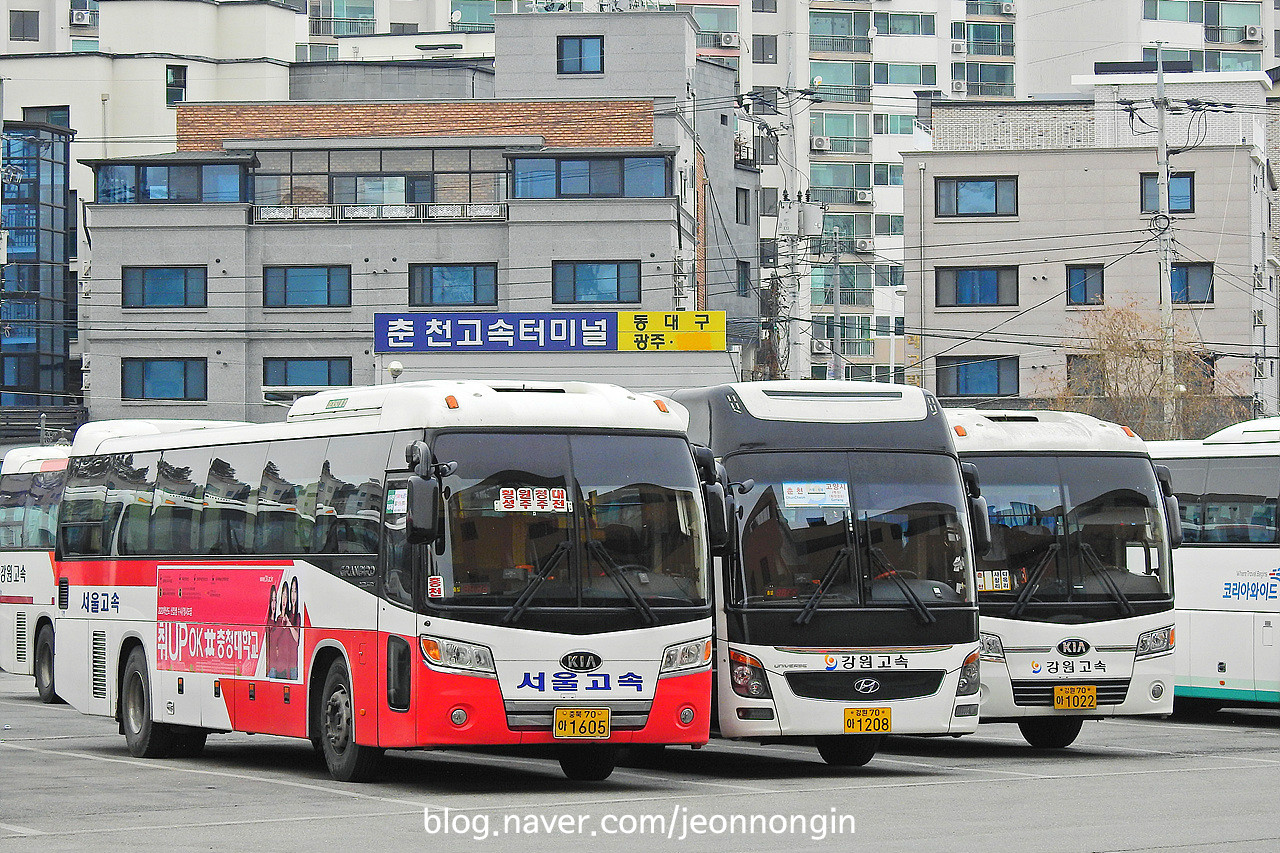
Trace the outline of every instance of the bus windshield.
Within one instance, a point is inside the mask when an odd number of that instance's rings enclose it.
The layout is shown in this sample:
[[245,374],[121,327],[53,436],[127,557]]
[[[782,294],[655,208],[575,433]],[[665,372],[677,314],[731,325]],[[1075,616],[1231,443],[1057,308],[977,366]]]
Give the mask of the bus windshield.
[[978,563],[979,600],[1014,602],[1019,611],[1034,602],[1113,602],[1124,612],[1129,602],[1160,600],[1171,596],[1171,562],[1164,522],[1160,514],[1161,495],[1150,460],[1140,457],[983,456],[976,459],[984,495],[988,500],[994,546]]
[[724,461],[731,480],[754,479],[753,489],[737,498],[741,558],[730,586],[731,604],[736,606],[793,608],[873,606],[912,607],[926,612],[935,607],[973,603],[967,517],[958,464],[954,459],[933,453],[835,452],[757,452],[732,455]]
[[442,553],[437,552],[428,586],[428,603],[437,606],[532,607],[634,607],[651,615],[651,608],[707,606],[707,552],[698,479],[687,443],[681,438],[664,436],[446,433],[437,437],[432,451],[440,462],[457,462],[456,471],[444,479],[446,530]]

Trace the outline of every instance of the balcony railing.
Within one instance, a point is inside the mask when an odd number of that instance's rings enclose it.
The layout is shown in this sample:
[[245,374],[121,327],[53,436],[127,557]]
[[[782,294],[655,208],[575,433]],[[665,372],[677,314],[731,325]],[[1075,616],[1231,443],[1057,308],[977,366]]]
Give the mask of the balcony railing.
[[969,55],[984,56],[1014,56],[1014,43],[1006,41],[986,41],[968,40],[967,45],[967,51]]
[[699,48],[718,48],[735,49],[737,45],[728,45],[724,44],[723,36],[736,36],[736,33],[723,33],[715,31],[708,31],[696,33],[696,46]]
[[[873,237],[869,236],[857,237],[849,237],[841,236],[839,240],[839,250],[842,255],[865,254],[873,250]],[[837,246],[835,238],[829,234],[820,237],[809,238],[809,252],[811,256],[816,256],[820,259],[832,255],[836,250]]]
[[311,17],[309,23],[311,35],[338,36],[361,35],[369,35],[374,33],[376,24],[374,18],[320,17]]
[[87,9],[71,9],[69,12],[69,22],[71,26],[97,27],[99,24],[99,10],[95,9],[91,10]]
[[1007,97],[1014,97],[1014,83],[981,83],[969,82],[966,86],[966,92],[970,95],[977,95]]
[[1219,44],[1243,44],[1260,45],[1262,40],[1256,40],[1252,42],[1246,42],[1247,28],[1243,26],[1227,27],[1204,26],[1205,42]]
[[871,147],[871,139],[862,137],[829,136],[829,153],[857,153],[861,154],[870,153]]
[[833,85],[824,84],[816,87],[816,93],[819,99],[832,102],[870,103],[871,97],[871,86]]
[[871,52],[871,39],[864,37],[810,35],[809,40],[810,51],[847,54],[853,53],[864,54]]
[[455,32],[462,32],[483,33],[494,32],[496,26],[491,22],[484,23],[472,22],[450,22],[450,31]]
[[416,222],[435,221],[506,221],[508,212],[506,203],[450,204],[444,204],[338,205],[311,205],[257,206],[253,207],[253,221],[260,224],[278,223],[346,222],[359,221]]
[[966,4],[966,15],[999,15],[1003,14],[1003,8],[1005,4],[999,0],[969,0]]
[[858,194],[869,192],[870,188],[857,189],[852,188],[811,187],[810,192],[812,201],[823,203],[847,205],[858,203]]
[[[841,288],[841,306],[857,306],[868,307],[873,305],[873,291],[869,288]],[[831,306],[833,302],[833,287],[812,287],[811,300],[814,306]]]

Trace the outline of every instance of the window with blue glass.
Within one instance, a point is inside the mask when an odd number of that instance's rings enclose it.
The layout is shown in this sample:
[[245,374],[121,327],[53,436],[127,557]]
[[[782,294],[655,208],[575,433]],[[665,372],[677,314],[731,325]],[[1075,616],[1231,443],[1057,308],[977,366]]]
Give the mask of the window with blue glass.
[[96,199],[98,203],[161,203],[165,202],[186,203],[243,203],[247,201],[245,167],[240,164],[217,164],[163,165],[135,164],[104,164],[96,168]]
[[553,302],[561,304],[584,303],[638,303],[640,299],[640,271],[638,262],[555,262],[553,266]]
[[666,197],[671,195],[669,161],[664,157],[595,157],[591,158],[520,158],[512,160],[512,185],[514,198],[567,198],[612,197],[651,198]]
[[121,398],[126,399],[188,400],[207,400],[206,380],[207,364],[204,358],[124,358],[122,362]]
[[936,215],[940,217],[953,216],[1012,216],[1017,214],[1017,179],[1013,177],[994,177],[990,178],[939,178],[936,182]]
[[742,297],[749,296],[751,292],[753,284],[752,279],[752,264],[748,261],[742,261],[740,260],[736,262],[737,270],[737,294]]
[[207,273],[205,267],[125,267],[122,271],[122,306],[126,308],[161,307],[187,308],[207,306]]
[[[1194,212],[1194,173],[1188,172],[1171,173],[1169,184],[1169,212],[1176,214]],[[1155,213],[1159,211],[1158,176],[1154,173],[1143,173],[1141,177],[1141,213]]]
[[264,269],[264,306],[269,308],[280,307],[349,307],[351,303],[350,266],[291,266],[287,267],[268,267]]
[[352,370],[350,358],[284,358],[270,357],[264,359],[263,384],[267,386],[301,386],[310,387],[347,386],[351,385]]
[[597,74],[603,72],[603,36],[562,36],[557,38],[557,72],[561,74]]
[[1016,306],[1018,302],[1018,267],[971,267],[967,268],[939,268],[935,269],[936,289],[936,306],[943,307],[1000,306]]
[[936,362],[936,381],[937,395],[941,397],[991,397],[1016,395],[1018,391],[1018,358],[1009,356],[961,356],[957,357],[937,357]]
[[456,264],[446,265],[411,264],[409,269],[410,279],[409,303],[414,306],[467,305],[497,305],[496,288],[497,264],[469,265]]
[[1173,263],[1171,273],[1172,302],[1176,304],[1208,304],[1214,302],[1213,283],[1213,263]]
[[1066,267],[1067,279],[1067,305],[1101,305],[1104,301],[1104,267],[1100,265],[1074,265]]

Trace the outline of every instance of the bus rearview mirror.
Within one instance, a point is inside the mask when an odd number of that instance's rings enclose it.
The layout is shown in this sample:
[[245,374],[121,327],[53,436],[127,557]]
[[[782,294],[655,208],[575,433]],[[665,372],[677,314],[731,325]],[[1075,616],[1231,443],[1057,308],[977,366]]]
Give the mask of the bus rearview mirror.
[[991,549],[993,540],[988,511],[987,499],[979,495],[969,499],[969,508],[975,556],[980,558],[986,555]]
[[408,541],[413,544],[425,544],[433,542],[440,537],[439,524],[441,491],[439,482],[433,477],[423,477],[415,475],[408,480],[407,511],[407,533]]
[[707,531],[712,556],[725,556],[729,553],[731,540],[726,497],[723,487],[717,483],[712,483],[703,486],[704,501],[707,519]]
[[1166,524],[1171,548],[1179,548],[1183,541],[1183,534],[1180,515],[1180,506],[1176,496],[1168,495],[1163,498],[1166,518]]

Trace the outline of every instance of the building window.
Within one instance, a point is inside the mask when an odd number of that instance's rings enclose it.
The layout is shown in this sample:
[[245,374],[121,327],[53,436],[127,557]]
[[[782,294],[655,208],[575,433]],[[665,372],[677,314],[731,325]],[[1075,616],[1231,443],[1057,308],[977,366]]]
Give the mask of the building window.
[[70,109],[67,105],[56,106],[22,107],[23,121],[34,122],[41,122],[61,127],[71,128],[69,115]]
[[737,263],[737,292],[739,296],[744,297],[750,295],[752,288],[752,267],[750,261],[743,261],[739,260]]
[[841,112],[812,112],[811,117],[811,136],[827,138],[830,153],[870,153],[871,148],[870,117],[865,113]]
[[188,165],[180,166],[144,166],[112,164],[101,166],[96,170],[97,187],[96,198],[98,203],[173,202],[187,203],[246,202],[245,168],[235,164]]
[[126,267],[122,270],[122,306],[126,308],[161,307],[187,308],[207,306],[206,283],[207,275],[205,267],[174,267],[154,268]]
[[752,64],[777,64],[777,43],[778,39],[777,35],[752,35]]
[[762,216],[777,216],[779,204],[779,189],[775,187],[762,187],[760,191],[759,214]]
[[938,307],[1000,306],[1016,306],[1018,302],[1018,267],[977,267],[973,268],[936,268],[935,273],[936,287],[935,302]]
[[[1169,189],[1169,212],[1176,214],[1194,213],[1194,172],[1180,172],[1170,174]],[[1154,173],[1143,173],[1141,177],[1141,213],[1155,213],[1159,211],[1158,176]]]
[[931,36],[935,34],[935,18],[934,14],[892,13],[878,12],[873,15],[873,24],[879,35],[927,35]]
[[335,204],[383,205],[426,204],[434,201],[434,179],[431,174],[418,175],[336,175],[332,177],[331,198]]
[[779,254],[778,239],[763,239],[759,241],[759,253],[761,266],[773,268],[778,266]]
[[585,159],[519,158],[512,160],[512,197],[518,199],[612,197],[657,198],[671,196],[669,161],[664,157],[601,157]]
[[493,264],[475,265],[439,265],[411,264],[409,270],[410,281],[409,304],[415,306],[464,305],[497,305],[496,290],[497,266]]
[[207,364],[204,358],[124,358],[122,362],[121,398],[126,399],[169,400],[207,400],[206,382]]
[[754,147],[757,165],[776,165],[778,161],[778,142],[776,137],[768,134],[757,134],[754,138]]
[[1012,396],[1018,394],[1018,357],[978,356],[963,356],[959,357],[937,357],[936,362],[936,379],[937,395],[941,397],[959,397],[970,396],[985,397]]
[[748,225],[751,223],[750,197],[751,197],[750,189],[740,187],[736,189],[735,220],[737,224]]
[[640,271],[638,262],[554,262],[553,267],[553,302],[560,304],[589,303],[636,303],[640,301]]
[[1081,265],[1066,267],[1067,285],[1067,305],[1101,305],[1104,301],[1104,267],[1100,265]]
[[349,307],[351,303],[350,266],[297,266],[293,267],[266,267],[263,273],[265,307]]
[[1214,302],[1213,285],[1213,263],[1173,263],[1171,277],[1172,302],[1176,304],[1208,304]]
[[757,115],[775,115],[779,114],[778,104],[779,100],[779,90],[775,87],[756,87],[751,90],[746,97],[747,101],[751,106],[750,112]]
[[166,68],[166,105],[171,106],[186,100],[187,74],[187,66],[169,65]]
[[977,95],[1011,97],[1015,94],[1014,87],[1014,65],[977,62],[958,62],[952,64],[952,76],[954,81],[964,81],[966,94]]
[[752,0],[752,12],[777,13],[777,0]]
[[903,186],[903,163],[878,163],[873,165],[873,183],[877,186]]
[[390,34],[417,34],[419,26],[417,23],[404,23],[390,22],[389,29]]
[[10,39],[16,41],[39,41],[39,11],[10,10]]
[[880,135],[910,135],[914,133],[915,118],[911,115],[904,115],[876,113],[873,118],[874,128],[874,133]]
[[999,178],[941,178],[936,180],[936,216],[1017,216],[1017,179],[1013,177]]
[[928,64],[922,65],[878,62],[873,64],[873,82],[877,84],[929,85],[936,85],[936,65]]
[[596,74],[603,73],[603,36],[562,36],[557,38],[557,72],[561,74]]
[[1143,0],[1143,19],[1148,20],[1155,20],[1199,23],[1203,21],[1203,11],[1204,3],[1199,0]]
[[878,236],[901,236],[904,232],[904,215],[900,214],[875,214],[874,225],[874,233]]
[[313,387],[350,386],[352,381],[351,358],[264,358],[263,367],[263,384],[267,386],[296,386]]

